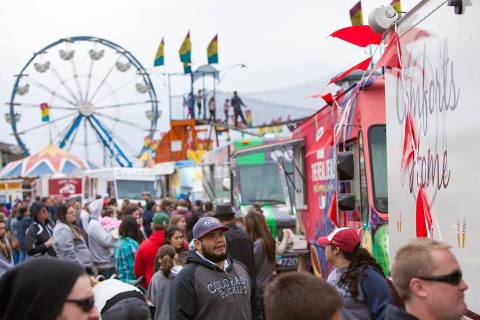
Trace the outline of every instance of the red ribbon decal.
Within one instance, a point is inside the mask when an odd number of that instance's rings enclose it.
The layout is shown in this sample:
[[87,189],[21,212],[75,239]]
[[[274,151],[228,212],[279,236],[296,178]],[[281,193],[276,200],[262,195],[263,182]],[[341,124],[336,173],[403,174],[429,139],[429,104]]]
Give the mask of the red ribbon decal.
[[420,186],[417,196],[416,211],[416,237],[432,237],[432,219],[431,212],[429,207],[427,198],[426,197],[422,186]]
[[337,201],[336,192],[334,192],[332,199],[330,209],[329,207],[328,215],[333,224],[337,227],[339,226],[337,216]]
[[418,149],[419,145],[415,129],[415,125],[409,112],[406,117],[405,123],[404,142],[403,141],[402,156],[401,169],[403,170],[407,168],[411,163],[414,160],[415,154]]

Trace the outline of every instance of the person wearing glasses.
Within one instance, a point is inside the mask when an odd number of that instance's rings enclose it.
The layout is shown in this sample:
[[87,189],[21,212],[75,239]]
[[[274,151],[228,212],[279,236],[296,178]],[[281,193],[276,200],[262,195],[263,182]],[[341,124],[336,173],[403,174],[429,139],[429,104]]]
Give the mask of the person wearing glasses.
[[29,256],[41,256],[43,255],[56,256],[56,253],[53,247],[53,241],[52,237],[53,233],[53,227],[49,219],[49,213],[47,208],[42,202],[34,202],[30,207],[31,216],[33,220],[26,232],[26,238],[25,242],[26,252]]
[[349,228],[337,228],[329,236],[318,238],[318,244],[325,247],[325,255],[327,262],[331,263],[334,267],[328,276],[327,281],[339,292],[343,299],[342,319],[347,320],[355,320],[384,319],[386,307],[393,302],[393,297],[382,270],[376,261],[366,249],[360,247],[361,241],[357,231]]
[[385,319],[391,320],[408,319],[412,320],[419,319],[435,320],[439,319],[446,320],[457,320],[467,313],[467,307],[463,297],[468,286],[462,278],[462,272],[455,257],[447,244],[431,239],[421,238],[412,241],[398,250],[392,268],[392,274],[393,282],[398,292],[405,302],[405,310],[392,306],[388,306]]
[[59,259],[68,260],[80,264],[87,270],[91,270],[92,266],[92,259],[91,254],[87,246],[82,229],[75,224],[75,212],[73,207],[62,204],[57,207],[56,214],[58,218],[57,223],[53,230],[54,247]]
[[44,257],[40,257],[28,261],[6,272],[0,279],[0,319],[9,320],[25,320],[29,319],[44,320],[52,319],[73,320],[99,320],[99,315],[95,306],[94,295],[87,275],[81,265],[66,261]]

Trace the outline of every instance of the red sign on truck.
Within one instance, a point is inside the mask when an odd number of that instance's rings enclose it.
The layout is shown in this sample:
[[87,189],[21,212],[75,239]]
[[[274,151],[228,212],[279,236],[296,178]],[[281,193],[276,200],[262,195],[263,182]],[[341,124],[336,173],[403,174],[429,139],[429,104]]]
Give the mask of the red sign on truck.
[[49,196],[56,197],[62,199],[66,199],[73,195],[81,195],[82,187],[82,182],[81,178],[61,178],[57,179],[49,179],[48,184]]

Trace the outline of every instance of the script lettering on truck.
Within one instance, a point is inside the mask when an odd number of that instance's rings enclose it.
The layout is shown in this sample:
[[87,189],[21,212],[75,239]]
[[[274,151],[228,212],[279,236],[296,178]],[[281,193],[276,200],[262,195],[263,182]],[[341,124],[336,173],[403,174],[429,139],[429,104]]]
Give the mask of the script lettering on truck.
[[[426,53],[426,42],[415,58],[411,60],[412,65],[405,67],[403,77],[415,77],[414,73],[429,69],[420,82],[410,81],[404,89],[405,97],[397,96],[397,116],[400,123],[407,127],[407,118],[410,114],[414,120],[415,126],[410,133],[405,129],[405,135],[418,134],[418,144],[413,163],[409,170],[408,179],[410,194],[422,186],[426,189],[432,187],[438,190],[447,188],[450,180],[451,171],[448,166],[447,125],[448,113],[454,112],[459,104],[460,90],[456,85],[454,75],[454,62],[448,57],[448,43],[446,38],[441,48],[439,65],[432,64]],[[430,144],[426,137],[434,137],[434,143]],[[425,147],[422,146],[422,141],[426,141]]]
[[[455,82],[454,62],[448,56],[448,40],[444,39],[437,54],[439,58],[430,59],[425,42],[421,48],[410,47],[408,52],[412,58],[403,69],[403,73],[396,84],[402,86],[403,95],[397,95],[397,119],[404,128],[403,151],[402,158],[407,158],[409,151],[413,153],[413,160],[409,166],[402,169],[402,187],[405,182],[403,178],[407,175],[409,192],[425,199],[416,200],[427,202],[431,207],[435,199],[437,191],[448,188],[452,173],[448,165],[448,142],[447,144],[449,114],[456,111],[459,105],[460,91]],[[420,81],[405,81],[405,79],[417,79]],[[411,140],[416,141],[412,145]]]

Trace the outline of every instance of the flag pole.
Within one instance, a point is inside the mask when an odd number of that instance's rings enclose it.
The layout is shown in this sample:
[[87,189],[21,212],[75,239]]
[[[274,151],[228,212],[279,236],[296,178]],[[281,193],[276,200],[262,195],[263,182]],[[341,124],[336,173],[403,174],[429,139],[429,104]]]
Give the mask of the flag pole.
[[[49,143],[50,145],[53,144],[52,138],[51,125],[47,126],[49,127]],[[50,123],[50,120],[49,121]]]
[[194,92],[194,88],[193,84],[194,84],[193,74],[193,70],[192,69],[190,73],[191,87],[191,98],[190,96],[191,102],[190,100],[191,104],[192,108],[191,107],[192,113],[192,117],[194,120],[196,119],[195,114],[195,101]]

